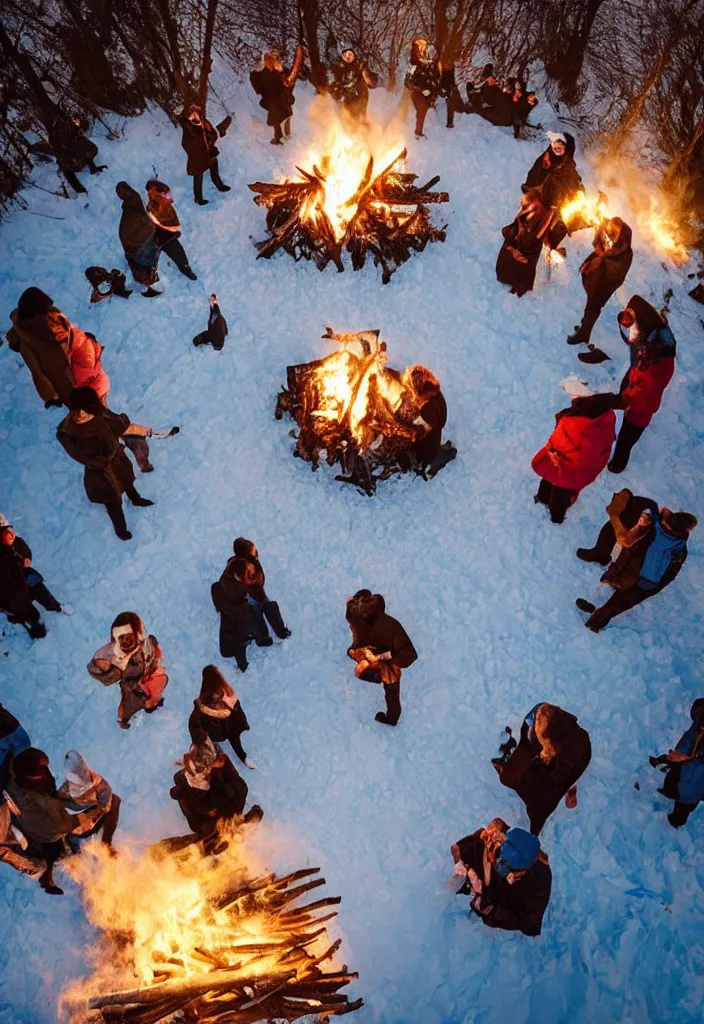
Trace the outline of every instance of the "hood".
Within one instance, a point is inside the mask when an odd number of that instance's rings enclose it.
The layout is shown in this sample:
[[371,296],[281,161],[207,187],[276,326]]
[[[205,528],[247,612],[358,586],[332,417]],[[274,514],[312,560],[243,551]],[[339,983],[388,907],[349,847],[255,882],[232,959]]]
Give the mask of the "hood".
[[554,705],[547,705],[553,710],[549,721],[545,722],[543,728],[543,735],[554,743],[561,739],[578,725],[578,720],[576,716]]
[[610,259],[621,255],[632,247],[632,229],[620,217],[613,217],[610,222],[612,230],[617,232],[611,247],[606,254]]
[[656,308],[639,295],[633,295],[629,300],[627,305],[633,312],[641,335],[646,337],[654,330],[659,329],[665,326],[665,322]]
[[385,601],[382,595],[373,593],[370,597],[360,600],[358,607],[360,618],[369,625],[375,622],[379,617],[385,613]]

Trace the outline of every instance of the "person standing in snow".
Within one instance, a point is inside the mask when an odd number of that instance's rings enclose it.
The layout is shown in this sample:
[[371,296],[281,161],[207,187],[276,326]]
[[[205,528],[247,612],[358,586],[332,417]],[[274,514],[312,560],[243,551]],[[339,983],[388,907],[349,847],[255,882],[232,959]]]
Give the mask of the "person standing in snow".
[[633,259],[633,252],[631,247],[632,233],[631,228],[618,217],[605,219],[596,229],[593,241],[593,251],[585,260],[580,268],[582,284],[587,297],[586,305],[581,323],[572,335],[568,336],[567,342],[572,345],[589,343],[592,331],[604,306],[620,286],[624,283]]
[[267,622],[277,637],[282,640],[289,638],[292,632],[284,624],[278,603],[269,599],[265,591],[265,574],[259,558],[257,547],[250,540],[240,537],[233,542],[233,552],[236,557],[243,559],[247,562],[247,569],[244,579],[247,589],[247,597],[257,616],[263,629],[267,629]]
[[222,314],[218,302],[217,297],[214,293],[210,295],[210,305],[208,321],[208,326],[206,330],[193,338],[193,345],[197,347],[207,344],[211,344],[214,350],[219,351],[224,347],[224,342],[228,332],[227,322]]
[[574,158],[576,144],[573,136],[568,133],[547,132],[550,143],[547,149],[535,162],[529,171],[526,180],[521,186],[523,193],[539,188],[541,203],[552,212],[551,224],[545,236],[546,242],[551,249],[557,249],[568,230],[562,219],[562,207],[579,193],[584,191],[583,182],[577,170]]
[[111,848],[114,835],[118,824],[121,801],[102,776],[92,770],[80,753],[71,749],[66,753],[64,766],[65,780],[58,791],[58,795],[68,809],[76,811],[98,810],[102,813],[89,832],[83,834],[81,838],[86,838],[100,832],[102,843]]
[[288,72],[284,68],[279,51],[275,49],[265,52],[262,61],[264,66],[251,72],[250,83],[257,94],[261,97],[259,105],[267,111],[267,124],[274,129],[271,144],[282,145],[284,136],[289,137],[291,133],[291,119],[295,100],[294,89],[303,58],[303,49],[299,44],[296,49],[293,66]]
[[576,501],[580,492],[597,478],[607,464],[615,436],[616,417],[613,408],[619,397],[611,393],[593,394],[587,386],[580,381],[567,378],[561,385],[572,400],[571,405],[555,415],[556,426],[547,442],[534,456],[531,465],[534,472],[542,478],[534,501],[548,506],[552,523],[563,523],[568,508]]
[[[585,625],[596,633],[604,628],[612,619],[660,592],[675,579],[687,557],[687,539],[697,525],[697,517],[687,512],[673,512],[665,507],[659,509],[652,499],[633,495],[630,490],[624,489],[614,495],[606,510],[610,520],[602,527],[596,545],[590,549],[578,548],[577,555],[581,560],[609,566],[600,579],[615,591],[601,608],[582,598],[577,599],[577,608],[590,614]],[[612,551],[617,543],[620,550],[612,562]]]
[[552,704],[542,703],[535,706],[525,718],[521,728],[520,741],[506,763],[493,762],[503,785],[514,790],[525,803],[530,823],[530,832],[538,836],[545,822],[565,796],[568,808],[574,808],[577,803],[577,782],[591,761],[591,747],[589,735],[579,724],[575,716]]
[[421,365],[416,365],[406,369],[401,376],[401,381],[408,394],[413,396],[413,401],[418,413],[413,422],[417,430],[417,438],[412,447],[413,462],[417,472],[425,478],[433,477],[445,464],[455,458],[457,451],[450,443],[442,444],[442,432],[447,422],[447,406],[438,381],[431,371]]
[[203,669],[200,695],[194,702],[194,708],[189,718],[188,727],[192,742],[197,745],[202,744],[207,737],[215,744],[221,744],[228,741],[239,760],[249,769],[253,769],[257,766],[248,758],[241,741],[242,734],[250,729],[247,718],[237,695],[220,671],[214,665],[208,665]]
[[4,516],[0,515],[0,608],[4,609],[13,620],[22,623],[34,639],[46,636],[46,630],[40,619],[40,614],[34,606],[35,601],[48,611],[62,613],[62,607],[43,582],[43,577],[32,565],[32,552],[24,540],[17,535]]
[[155,224],[147,213],[142,200],[137,191],[126,182],[122,181],[117,184],[115,192],[122,201],[122,212],[119,227],[119,236],[127,262],[136,282],[146,286],[146,291],[142,292],[143,297],[155,297],[162,293],[151,287],[159,280],[158,267],[160,251]]
[[104,505],[118,537],[122,540],[129,540],[133,535],[128,531],[122,506],[122,494],[125,493],[132,504],[139,507],[153,506],[152,501],[141,496],[136,490],[134,470],[118,440],[133,426],[127,414],[115,414],[105,408],[96,394],[89,388],[78,388],[71,392],[71,412],[57,427],[57,439],[69,456],[84,467],[84,488],[90,502]]
[[694,701],[690,711],[691,724],[681,737],[675,748],[666,754],[650,758],[650,764],[666,772],[666,776],[660,793],[675,801],[673,810],[668,816],[668,820],[675,829],[685,825],[690,815],[704,797],[704,697]]
[[181,114],[178,119],[182,129],[182,137],[181,144],[188,157],[186,170],[188,175],[193,177],[194,202],[198,205],[208,205],[208,200],[203,199],[203,176],[208,170],[212,181],[218,192],[230,192],[230,186],[224,184],[220,176],[218,161],[219,152],[216,145],[219,136],[224,135],[228,122],[227,118],[217,130],[195,104],[188,111]]
[[416,113],[415,128],[416,139],[425,137],[424,130],[425,119],[430,108],[435,106],[440,89],[440,70],[435,47],[422,38],[417,38],[413,43],[411,49],[410,63],[405,80],[405,87],[409,93]]
[[341,51],[339,61],[333,63],[330,69],[332,77],[329,89],[332,96],[351,120],[360,123],[366,123],[370,88],[377,88],[378,76],[369,70],[367,66],[357,58],[355,50],[347,45]]
[[15,755],[31,746],[31,742],[27,733],[16,718],[7,708],[0,704],[0,794],[4,788],[7,778],[7,770],[11,756]]
[[188,257],[180,241],[181,234],[179,217],[176,212],[170,187],[157,179],[149,179],[145,186],[148,197],[146,209],[147,215],[156,227],[156,243],[175,265],[184,276],[193,281],[198,279],[190,265]]
[[8,865],[18,871],[38,881],[42,875],[46,864],[39,851],[35,850],[34,855],[29,849],[29,842],[13,819],[10,802],[0,796],[0,862]]
[[494,818],[486,828],[478,830],[455,843],[450,847],[455,865],[455,876],[464,879],[463,884],[456,894],[470,895],[470,911],[480,917],[486,926],[511,931],[519,931],[528,936],[535,937],[541,934],[543,918],[550,899],[552,878],[547,856],[542,850],[537,837],[522,829],[508,826],[501,818]]
[[8,795],[17,809],[17,823],[21,831],[42,856],[46,866],[38,880],[41,887],[50,895],[63,895],[63,890],[54,884],[53,873],[54,865],[65,853],[64,839],[70,836],[80,837],[89,833],[100,819],[103,811],[98,807],[75,814],[71,814],[58,794],[55,780],[49,769],[49,759],[43,751],[30,747],[10,759],[6,788]]
[[538,261],[552,220],[552,212],[541,203],[539,190],[533,189],[523,194],[519,211],[511,224],[502,228],[503,242],[496,263],[496,276],[498,281],[511,286],[510,293],[521,297],[528,291],[533,289]]
[[674,374],[676,351],[675,339],[663,316],[641,296],[634,295],[618,317],[622,338],[629,347],[630,365],[621,383],[619,408],[625,409],[623,419],[612,458],[608,465],[609,472],[619,474],[627,467],[632,449],[661,405],[663,394]]
[[455,65],[450,63],[446,64],[444,62],[441,66],[440,85],[440,95],[446,100],[446,126],[449,130],[454,127],[454,121],[455,113],[466,112],[465,104],[463,102],[457,85],[455,73]]
[[163,692],[169,680],[163,665],[163,652],[155,636],[148,634],[144,623],[136,613],[128,611],[119,614],[112,623],[110,642],[97,650],[87,667],[89,674],[107,687],[119,682],[121,699],[118,709],[118,725],[123,729],[130,729],[130,719],[141,709],[151,714],[164,704]]
[[373,594],[367,589],[362,589],[347,601],[346,616],[354,640],[347,653],[356,662],[355,675],[360,680],[383,684],[386,703],[386,713],[378,712],[374,718],[379,723],[395,726],[399,721],[402,711],[400,693],[402,670],[407,668],[417,660],[418,654],[401,623],[386,613],[384,598],[379,594]]
[[220,579],[211,585],[211,596],[214,606],[220,615],[219,647],[222,658],[234,657],[240,671],[244,672],[248,669],[247,646],[253,638],[258,647],[267,647],[274,644],[262,619],[256,615],[247,598],[248,588],[251,584],[251,565],[244,559],[236,556],[229,559]]
[[263,815],[260,807],[255,804],[245,816],[244,811],[249,788],[230,760],[210,739],[206,738],[201,744],[193,744],[183,758],[183,766],[173,777],[174,784],[170,791],[171,798],[177,801],[191,831],[203,842],[206,853],[220,853],[227,847],[227,840],[221,836],[221,823],[231,828],[240,823],[261,820]]

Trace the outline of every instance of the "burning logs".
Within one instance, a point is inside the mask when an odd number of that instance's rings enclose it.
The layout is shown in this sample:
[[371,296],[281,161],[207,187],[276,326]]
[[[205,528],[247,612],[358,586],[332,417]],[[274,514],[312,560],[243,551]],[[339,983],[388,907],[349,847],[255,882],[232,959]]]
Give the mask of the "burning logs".
[[[252,878],[238,856],[236,864],[221,856],[206,858],[194,846],[165,858],[147,854],[132,872],[134,885],[118,894],[113,893],[111,867],[105,864],[97,879],[83,879],[93,917],[108,917],[110,928],[103,923],[107,945],[94,977],[73,987],[63,1000],[71,1024],[157,1024],[162,1021],[216,1024],[250,1024],[267,1019],[293,1021],[314,1013],[324,1018],[349,1013],[363,1005],[361,998],[353,1002],[341,991],[358,975],[331,963],[342,941],[329,942],[323,923],[336,916],[336,912],[319,913],[340,903],[340,897],[329,897],[294,906],[306,893],[325,884],[324,878],[310,879],[320,868],[305,868],[278,879],[274,873]],[[144,880],[151,874],[157,892],[143,893],[138,877],[147,860]]]
[[424,476],[431,476],[456,455],[456,450],[448,443],[440,448],[439,441],[444,418],[437,432],[438,450],[427,462],[419,456],[418,445],[430,432],[430,426],[421,416],[429,399],[417,391],[418,375],[431,380],[444,410],[444,403],[437,382],[424,367],[414,367],[401,373],[386,367],[386,343],[379,340],[379,330],[337,335],[328,327],[322,338],[336,342],[342,347],[339,351],[315,362],[287,367],[287,385],[278,396],[275,417],[280,420],[285,412],[292,416],[298,427],[294,455],[311,463],[313,470],[318,469],[324,452],[328,465],[339,464],[342,472],[336,479],[357,486],[364,494],[373,495],[378,481],[412,469]]
[[362,269],[369,254],[382,270],[382,281],[387,284],[394,271],[409,259],[413,251],[421,253],[429,242],[445,241],[447,227],[434,228],[427,208],[428,204],[449,202],[449,193],[430,191],[439,182],[439,175],[420,186],[415,185],[417,175],[402,172],[398,165],[407,157],[405,148],[388,161],[380,162],[381,170],[376,170],[374,155],[361,165],[359,146],[335,146],[335,155],[321,158],[319,166],[313,165],[312,172],[296,167],[302,178],[276,184],[257,182],[247,186],[256,194],[254,202],[267,208],[266,224],[271,237],[256,244],[259,258],[269,258],[282,248],[297,261],[303,258],[314,261],[321,271],[331,262],[343,272],[342,252],[349,252],[354,270]]

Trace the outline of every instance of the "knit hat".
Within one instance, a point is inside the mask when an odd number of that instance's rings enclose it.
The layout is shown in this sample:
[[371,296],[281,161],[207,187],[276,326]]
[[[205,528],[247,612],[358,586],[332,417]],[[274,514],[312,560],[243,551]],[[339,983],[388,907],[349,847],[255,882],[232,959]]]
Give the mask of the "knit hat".
[[45,293],[40,289],[36,287],[30,287],[23,292],[18,302],[17,311],[20,320],[24,320],[29,319],[36,315],[47,313],[53,304],[53,300]]
[[509,830],[504,841],[501,846],[499,859],[497,863],[497,872],[504,877],[512,871],[524,871],[530,869],[536,862],[540,848],[539,839],[523,829],[513,827]]

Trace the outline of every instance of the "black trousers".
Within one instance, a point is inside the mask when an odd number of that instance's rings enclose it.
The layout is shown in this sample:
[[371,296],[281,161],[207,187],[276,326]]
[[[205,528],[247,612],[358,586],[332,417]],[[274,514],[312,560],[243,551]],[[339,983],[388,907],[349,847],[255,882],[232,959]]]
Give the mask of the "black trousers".
[[610,469],[618,471],[623,471],[628,464],[632,449],[640,438],[646,428],[637,426],[629,422],[625,414],[618,435],[612,457],[609,464]]
[[107,503],[105,507],[117,535],[127,532],[127,525],[122,504],[121,498],[114,502]]
[[[400,681],[396,683],[383,684],[386,704],[386,716],[389,725],[396,725],[401,716],[402,710],[400,698]],[[379,684],[381,680],[379,671],[374,669],[367,669],[358,677],[362,680]]]
[[685,825],[691,812],[698,806],[698,802],[693,804],[688,804],[680,802],[677,798],[682,765],[678,764],[673,766],[667,773],[662,788],[663,793],[669,798],[675,800],[673,812],[668,816],[671,823],[674,827],[679,827]]
[[536,497],[536,501],[547,506],[550,512],[551,522],[560,524],[564,522],[565,514],[576,496],[577,492],[552,484],[543,478],[541,478]]
[[172,238],[162,245],[162,250],[181,271],[189,266],[189,260],[181,243],[178,238]]
[[[203,198],[203,173],[193,175],[193,188],[195,201]],[[220,188],[223,184],[219,171],[218,160],[214,159],[210,167],[209,171],[211,179],[216,188]]]
[[51,593],[43,582],[39,582],[30,587],[30,594],[32,601],[38,603],[47,610],[52,611],[61,611],[61,605]]
[[581,322],[576,332],[579,341],[586,344],[590,341],[592,331],[603,309],[603,305],[590,305],[589,300],[587,301]]
[[652,590],[643,590],[637,585],[624,590],[616,590],[605,604],[595,610],[585,624],[595,631],[601,630],[615,617],[643,602],[658,591]]

